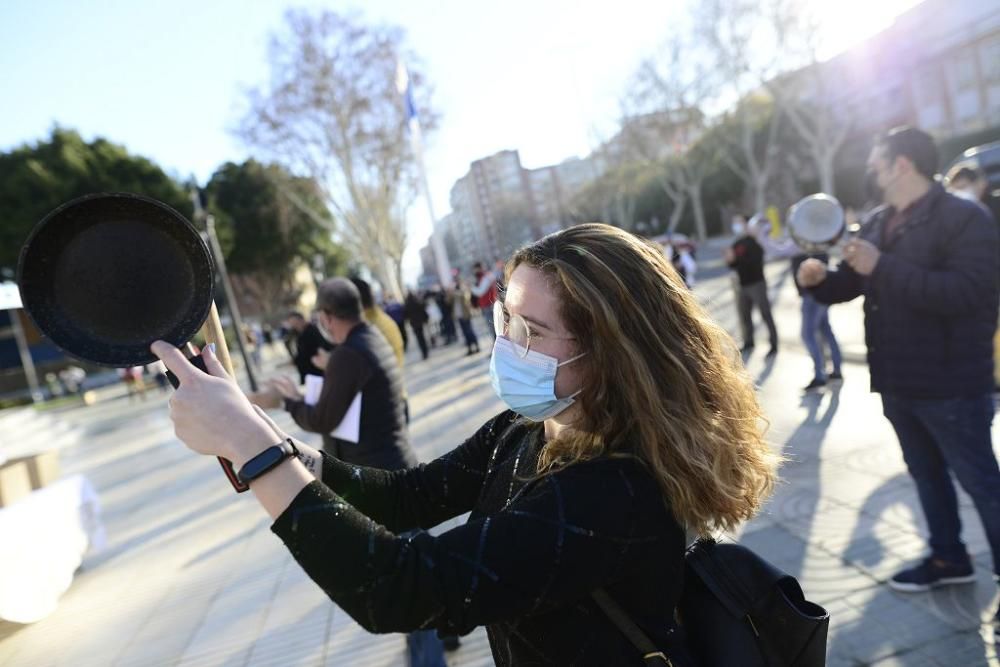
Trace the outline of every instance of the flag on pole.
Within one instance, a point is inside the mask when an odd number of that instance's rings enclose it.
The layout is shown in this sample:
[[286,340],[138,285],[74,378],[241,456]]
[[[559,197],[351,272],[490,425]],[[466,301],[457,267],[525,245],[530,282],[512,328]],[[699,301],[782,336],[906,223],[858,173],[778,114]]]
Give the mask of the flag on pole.
[[412,94],[412,88],[407,70],[401,59],[397,64],[396,82],[397,90],[403,98],[404,106],[407,115],[407,119],[411,125],[419,123],[418,112]]
[[441,234],[436,231],[437,218],[435,214],[424,163],[422,140],[417,108],[413,98],[411,81],[406,67],[402,60],[397,60],[396,83],[397,91],[402,97],[410,131],[411,139],[420,175],[420,181],[430,217],[432,229],[430,237],[430,244],[434,253],[440,284],[443,288],[450,285],[452,278],[449,262]]

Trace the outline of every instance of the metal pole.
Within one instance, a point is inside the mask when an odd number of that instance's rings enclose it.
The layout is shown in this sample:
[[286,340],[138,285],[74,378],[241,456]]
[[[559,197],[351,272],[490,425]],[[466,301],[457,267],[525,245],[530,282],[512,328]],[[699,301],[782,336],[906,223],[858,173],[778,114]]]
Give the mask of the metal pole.
[[234,292],[225,264],[223,254],[216,235],[214,217],[210,214],[205,217],[208,240],[221,277],[229,311],[234,325],[237,344],[244,362],[251,389],[254,393],[258,391],[258,385],[250,358],[247,353],[243,336],[243,324]]
[[44,399],[44,395],[40,389],[37,374],[23,328],[20,321],[17,309],[11,309],[7,311],[10,317],[13,330],[24,373],[26,377],[30,392],[34,403],[41,403]]
[[442,238],[442,233],[437,230],[437,220],[434,209],[424,159],[421,133],[419,125],[414,118],[411,122],[411,129],[420,178],[420,183],[432,224],[432,233],[430,237],[430,241],[442,289],[447,288],[452,282],[450,262]]

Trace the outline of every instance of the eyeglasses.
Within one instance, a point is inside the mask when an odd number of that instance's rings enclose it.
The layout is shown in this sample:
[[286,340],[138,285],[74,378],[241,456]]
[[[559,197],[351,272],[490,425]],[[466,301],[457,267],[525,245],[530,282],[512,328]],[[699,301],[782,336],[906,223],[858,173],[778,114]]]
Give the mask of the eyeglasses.
[[[493,320],[496,333],[503,336],[511,342],[520,358],[525,358],[530,350],[532,339],[543,338],[543,336],[532,331],[526,320],[519,315],[509,313],[505,308],[502,301],[498,299],[493,306]],[[555,340],[576,340],[572,337],[559,337],[546,335],[544,338]]]

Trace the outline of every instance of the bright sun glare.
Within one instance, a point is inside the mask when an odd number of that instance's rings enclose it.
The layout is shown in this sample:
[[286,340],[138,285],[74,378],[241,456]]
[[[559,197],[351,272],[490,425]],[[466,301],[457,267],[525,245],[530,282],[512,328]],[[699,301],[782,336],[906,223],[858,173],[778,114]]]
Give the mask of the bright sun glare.
[[806,0],[807,4],[816,12],[820,21],[823,45],[820,57],[827,58],[839,53],[889,26],[894,18],[920,2],[919,0]]

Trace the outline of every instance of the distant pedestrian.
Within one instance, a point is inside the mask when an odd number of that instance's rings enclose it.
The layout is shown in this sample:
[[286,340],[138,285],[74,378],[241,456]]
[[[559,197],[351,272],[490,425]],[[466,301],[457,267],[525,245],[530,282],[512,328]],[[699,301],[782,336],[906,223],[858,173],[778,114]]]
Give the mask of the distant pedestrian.
[[394,321],[375,302],[371,286],[368,282],[358,277],[350,278],[360,295],[365,320],[379,331],[389,344],[393,351],[400,369],[403,370],[405,359],[402,337]]
[[742,332],[743,342],[742,353],[750,353],[755,348],[752,312],[756,306],[767,327],[770,339],[770,349],[766,356],[771,357],[778,352],[778,337],[771,310],[764,270],[764,249],[754,236],[755,230],[749,225],[745,216],[739,215],[733,219],[732,231],[737,240],[725,251],[725,260],[728,266],[735,270],[738,278],[737,299],[737,306]]
[[399,330],[400,335],[402,339],[404,352],[408,349],[408,336],[405,323],[404,309],[403,304],[390,297],[386,299],[383,309],[386,313],[395,323]]
[[[982,204],[990,214],[996,223],[1000,225],[1000,195],[989,192],[989,181],[983,170],[973,163],[960,163],[951,169],[945,179],[949,191],[953,194]],[[1000,328],[994,336],[994,379],[995,387],[1000,391]]]
[[947,193],[935,179],[939,155],[930,134],[905,126],[878,138],[869,156],[866,180],[876,197],[887,205],[877,208],[844,250],[844,261],[832,272],[817,260],[805,260],[798,270],[799,283],[823,303],[846,302],[864,294],[865,325],[872,390],[881,393],[884,413],[895,430],[928,526],[930,554],[920,563],[894,574],[887,583],[896,590],[910,592],[975,581],[973,562],[961,538],[961,520],[952,475],[973,500],[992,552],[995,573],[1000,576],[1000,468],[993,450],[991,428],[994,412],[992,342],[997,323],[1000,294],[1000,233],[981,205]]
[[467,348],[467,356],[480,352],[480,349],[477,336],[472,325],[473,310],[472,303],[472,295],[467,285],[462,280],[457,280],[456,284],[455,297],[459,305],[459,323]]
[[476,306],[480,311],[493,338],[497,338],[493,320],[493,305],[497,298],[497,292],[496,285],[498,277],[494,272],[487,270],[481,262],[476,262],[473,267],[475,282],[470,288]]
[[426,360],[429,355],[428,345],[425,336],[425,329],[428,318],[423,301],[412,291],[408,291],[404,303],[404,316],[414,334],[421,352],[422,359]]
[[995,193],[990,192],[989,180],[985,172],[975,164],[966,162],[954,166],[948,173],[945,179],[949,192],[957,196],[981,203],[990,213],[994,220],[1000,225],[1000,197]]
[[145,391],[145,385],[143,379],[143,366],[134,366],[131,367],[117,369],[119,377],[125,386],[127,391],[127,395],[130,403],[136,395],[144,402],[146,398]]
[[684,282],[686,286],[690,289],[694,287],[696,281],[697,265],[689,245],[675,242],[669,242],[663,246],[665,255]]
[[441,326],[443,315],[433,292],[429,292],[423,295],[423,300],[425,311],[427,314],[427,331],[429,334],[431,347],[436,347],[441,333]]
[[441,315],[441,333],[444,340],[444,345],[449,345],[453,343],[457,340],[457,335],[454,312],[455,308],[455,299],[454,292],[451,288],[444,287],[439,290],[435,296]]
[[[799,253],[791,258],[791,270],[801,301],[801,338],[813,362],[814,372],[812,380],[804,387],[804,391],[812,391],[826,386],[827,382],[842,380],[841,365],[842,359],[839,345],[829,321],[829,306],[817,301],[810,291],[803,288],[798,281],[798,267],[807,259],[814,259],[826,265],[830,262],[827,253]],[[827,375],[825,357],[821,340],[821,335],[829,348],[832,367],[832,371]]]
[[161,394],[169,391],[168,380],[166,373],[166,368],[162,361],[158,360],[146,366],[149,373],[153,378],[156,385]]
[[305,382],[306,375],[323,375],[324,369],[315,366],[312,360],[319,350],[331,351],[334,346],[332,342],[326,340],[316,325],[308,321],[299,311],[292,311],[286,316],[285,324],[288,334],[286,346],[299,373],[300,384]]

